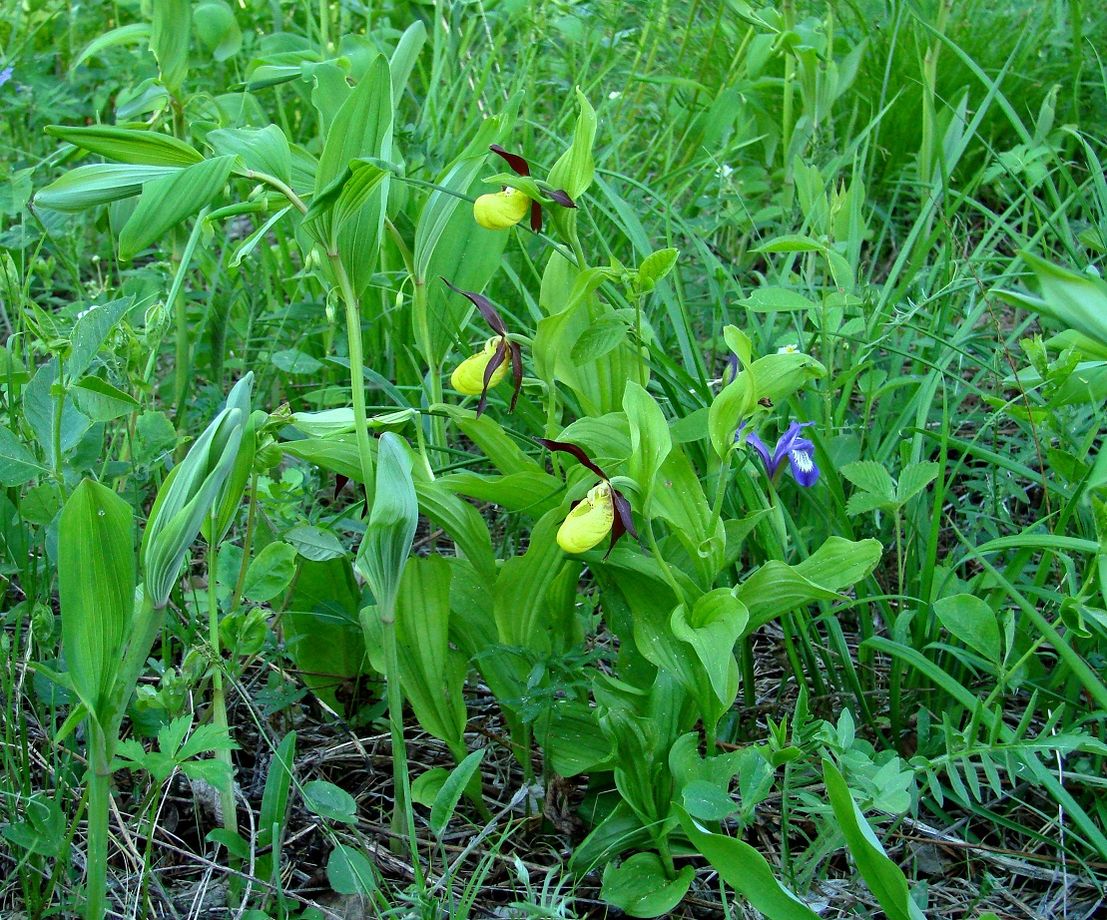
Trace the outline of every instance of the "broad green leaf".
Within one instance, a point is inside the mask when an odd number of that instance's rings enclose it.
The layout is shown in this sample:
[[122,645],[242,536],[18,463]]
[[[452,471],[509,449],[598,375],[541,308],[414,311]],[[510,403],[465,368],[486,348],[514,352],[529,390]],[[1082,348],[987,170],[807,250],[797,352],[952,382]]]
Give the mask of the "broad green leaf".
[[201,42],[212,54],[213,59],[217,62],[222,62],[236,54],[242,45],[242,34],[231,6],[223,0],[204,0],[193,7],[193,17],[196,33]]
[[368,524],[359,549],[355,566],[368,582],[378,605],[390,612],[394,609],[396,595],[418,522],[418,503],[412,476],[412,460],[402,439],[391,431],[381,435],[377,454],[376,487]]
[[361,593],[350,561],[345,558],[335,558],[322,562],[304,561],[286,601],[286,611],[282,619],[286,647],[305,685],[335,711],[352,716],[367,702],[367,692],[361,692],[358,680],[368,669],[363,633],[359,620]]
[[271,124],[261,128],[245,127],[213,130],[205,136],[217,156],[236,156],[241,166],[235,166],[240,172],[243,165],[246,169],[271,175],[286,183],[291,181],[291,154],[287,137],[278,126]]
[[[186,553],[200,531],[203,521],[210,513],[226,478],[232,471],[247,421],[240,406],[228,406],[217,415],[193,445],[185,459],[173,469],[160,488],[149,515],[141,550],[147,596],[156,608],[163,607],[179,574]],[[253,373],[248,373],[243,379],[248,387]]]
[[750,417],[757,404],[757,397],[755,377],[750,368],[739,372],[734,380],[727,384],[712,401],[708,414],[708,430],[711,443],[718,457],[724,457],[733,445],[735,433],[742,422]]
[[328,859],[326,869],[327,878],[332,890],[339,894],[364,897],[373,893],[379,887],[372,864],[363,852],[343,844],[338,844],[332,851]]
[[821,252],[825,250],[824,245],[806,236],[800,235],[783,235],[753,250],[754,252],[763,253],[814,252]]
[[122,260],[130,260],[145,248],[163,237],[168,230],[206,206],[221,192],[229,177],[235,160],[234,156],[222,156],[206,160],[184,169],[173,175],[151,181],[144,186],[137,205],[119,235],[119,253]]
[[721,703],[729,708],[737,693],[737,671],[733,653],[734,645],[749,621],[749,611],[729,588],[719,588],[697,599],[690,613],[684,605],[677,606],[672,615],[671,622],[674,636],[691,646],[708,676],[713,690]]
[[444,277],[461,290],[482,291],[498,267],[510,234],[485,229],[474,221],[471,204],[462,196],[480,194],[483,189],[479,177],[487,161],[489,144],[501,138],[509,119],[502,115],[485,120],[469,149],[437,178],[435,189],[429,194],[417,221],[413,253],[414,283],[421,286],[425,303],[422,307],[424,318],[418,309],[412,313],[413,331],[426,360],[434,365],[440,363],[454,346],[458,333],[472,308],[469,301],[449,290],[439,278]]
[[839,591],[865,578],[875,567],[882,553],[882,546],[875,538],[855,542],[832,536],[810,557],[793,567],[775,559],[765,563],[738,587],[737,595],[748,606],[750,617],[749,631],[755,629],[782,613],[815,601],[840,599]]
[[312,813],[330,820],[352,824],[356,823],[357,806],[353,796],[345,790],[330,782],[322,780],[314,780],[304,784],[303,791],[304,806]]
[[859,488],[871,493],[888,502],[895,502],[896,485],[884,464],[873,461],[857,461],[842,466],[839,471],[843,477]]
[[652,852],[641,852],[633,855],[618,865],[610,864],[604,868],[601,896],[604,900],[625,912],[628,916],[649,918],[668,916],[685,896],[695,875],[694,866],[683,866],[671,880],[667,875],[659,855]]
[[444,742],[454,751],[462,749],[466,715],[463,692],[467,669],[465,659],[449,646],[450,590],[451,568],[441,556],[411,557],[407,562],[396,601],[396,626],[400,655],[400,672],[403,689],[420,724],[430,733]]
[[148,23],[132,23],[111,30],[98,36],[88,43],[73,62],[71,66],[74,70],[86,61],[111,48],[131,44],[144,44],[149,42],[151,30]]
[[1001,657],[1001,635],[995,612],[989,604],[979,597],[969,594],[957,594],[934,601],[934,610],[943,626],[953,635],[982,655],[989,662],[998,663]]
[[629,474],[637,482],[644,496],[651,496],[656,475],[672,449],[672,444],[668,422],[657,403],[642,386],[630,380],[626,385],[623,397],[623,407],[627,417],[630,433]]
[[898,481],[896,499],[898,503],[904,504],[928,486],[937,476],[940,470],[939,464],[932,461],[910,463],[901,471]]
[[643,291],[650,291],[663,279],[669,274],[675,265],[679,256],[679,251],[674,248],[666,248],[652,253],[641,262],[638,269],[638,283]]
[[429,826],[436,837],[440,837],[452,817],[463,794],[481,764],[486,748],[479,748],[466,756],[452,771],[436,795],[431,811]]
[[1010,291],[998,291],[1001,296],[1026,308],[1050,317],[1087,336],[1099,345],[1107,348],[1107,282],[1088,274],[1078,273],[1052,264],[1028,253],[1022,253],[1021,257],[1034,271],[1040,287],[1041,298]]
[[138,401],[101,378],[89,376],[83,378],[73,385],[71,393],[77,408],[94,421],[109,421],[128,414],[138,409],[140,405]]
[[317,374],[324,366],[318,359],[297,349],[282,349],[271,354],[270,360],[278,369],[290,375],[302,377]]
[[0,427],[0,485],[7,487],[20,486],[37,476],[50,474],[50,470],[38,462],[33,454],[22,441],[8,429]]
[[608,759],[611,753],[611,745],[600,729],[594,709],[585,704],[563,699],[553,706],[548,718],[535,727],[535,738],[540,744],[548,763],[559,776],[569,777],[592,770]]
[[522,647],[536,652],[549,651],[552,647],[552,635],[555,625],[550,615],[549,604],[554,595],[554,584],[567,566],[574,574],[580,571],[580,563],[568,561],[556,543],[555,536],[563,515],[556,509],[542,517],[534,526],[527,551],[522,556],[514,556],[503,563],[494,589],[494,611],[500,641],[506,645]]
[[823,777],[836,822],[845,837],[848,849],[860,873],[889,920],[925,920],[922,912],[910,897],[907,881],[902,871],[886,854],[878,839],[854,801],[842,775],[830,761],[823,760]]
[[441,790],[451,771],[441,767],[434,767],[420,774],[412,783],[411,787],[412,801],[425,807],[430,808]]
[[90,305],[78,319],[73,329],[69,355],[64,366],[66,376],[71,381],[84,374],[118,324],[133,306],[134,300],[131,296],[99,304]]
[[69,846],[66,831],[66,819],[57,800],[44,792],[36,792],[26,799],[23,811],[24,819],[6,824],[0,832],[13,846],[24,851],[56,859],[61,858]]
[[427,30],[422,20],[416,19],[402,34],[390,58],[389,63],[394,108],[398,106],[408,80],[426,40]]
[[109,716],[107,709],[134,610],[135,566],[132,513],[129,505],[111,490],[86,478],[72,493],[61,514],[58,549],[59,594],[62,619],[62,642],[68,671],[74,688],[94,719],[105,723]]
[[795,392],[812,380],[826,375],[826,369],[822,364],[809,355],[801,353],[778,353],[765,356],[754,361],[748,370],[754,377],[756,400],[769,400],[773,405],[782,403]]
[[414,483],[420,509],[434,524],[442,528],[454,542],[457,548],[471,564],[477,573],[491,584],[496,574],[496,563],[487,521],[472,504],[462,500],[452,493],[443,477],[434,480],[421,478]]
[[200,162],[203,158],[199,151],[188,144],[170,135],[148,130],[103,125],[79,126],[49,125],[45,130],[48,135],[119,163],[182,168]]
[[585,327],[572,345],[569,357],[576,365],[584,365],[597,360],[607,354],[626,341],[628,337],[628,329],[625,321],[617,315],[608,315]]
[[45,188],[35,194],[34,206],[66,212],[75,212],[137,195],[142,192],[144,184],[166,179],[179,173],[181,169],[177,167],[123,164],[112,163],[80,166],[64,174]]
[[[360,157],[372,157],[388,160],[391,154],[392,138],[392,101],[390,75],[387,60],[378,55],[338,110],[327,131],[315,178],[315,194],[322,193],[349,168],[350,162]],[[377,252],[382,231],[389,179],[386,173],[374,192],[342,229],[333,229],[325,216],[320,222],[319,237],[327,241],[337,236],[337,250],[350,276],[355,294],[361,295],[376,268]]]
[[846,504],[846,511],[849,516],[854,516],[876,510],[893,510],[897,505],[896,499],[883,497],[875,493],[857,490],[850,497]]
[[153,6],[153,19],[151,32],[150,47],[157,61],[162,81],[172,94],[178,91],[187,73],[190,34],[191,30],[191,3],[187,0],[158,0]]
[[[63,458],[74,450],[92,425],[91,420],[77,409],[70,393],[63,396],[55,395],[59,380],[58,365],[59,358],[54,357],[40,366],[22,394],[22,408],[24,419],[31,428],[48,462],[53,463],[55,459],[55,447],[59,445]],[[61,400],[60,427],[60,444],[55,444],[55,424],[59,421],[57,411]]]
[[346,556],[346,550],[335,534],[331,531],[310,525],[301,525],[291,529],[284,534],[285,541],[292,545],[302,557],[309,560],[319,562]]
[[812,310],[816,306],[813,302],[796,291],[785,288],[768,286],[755,289],[747,297],[740,301],[741,306],[750,311],[758,313],[806,310]]
[[243,586],[243,595],[250,600],[261,603],[271,600],[286,589],[291,582],[295,572],[297,551],[293,546],[282,541],[274,541],[266,546],[249,564]]
[[566,150],[551,169],[548,178],[549,185],[557,189],[562,189],[572,198],[577,198],[591,185],[594,174],[594,163],[592,150],[596,131],[596,117],[595,112],[582,92],[578,87],[575,92],[580,109],[571,146]]
[[676,810],[682,827],[690,841],[717,871],[722,879],[739,893],[768,920],[818,920],[818,915],[779,882],[765,858],[753,847],[743,841],[722,834],[710,832],[677,806]]
[[288,732],[277,746],[269,762],[259,813],[256,844],[258,852],[254,870],[258,878],[268,881],[273,875],[273,855],[272,848],[281,835],[281,828],[287,820],[287,808],[295,758],[297,732],[293,730]]
[[237,516],[247,484],[252,476],[256,449],[256,440],[251,410],[252,375],[248,374],[236,382],[228,394],[226,404],[227,408],[239,410],[243,418],[247,420],[243,430],[239,448],[230,471],[217,492],[211,510],[211,516],[204,521],[201,532],[207,543],[222,543]]

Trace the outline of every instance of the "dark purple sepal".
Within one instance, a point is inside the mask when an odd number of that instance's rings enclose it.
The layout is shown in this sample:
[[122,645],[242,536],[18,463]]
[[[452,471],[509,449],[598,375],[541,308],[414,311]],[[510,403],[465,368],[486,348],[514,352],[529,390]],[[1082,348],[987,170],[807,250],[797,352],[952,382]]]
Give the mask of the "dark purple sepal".
[[493,375],[506,358],[507,342],[506,338],[501,338],[492,357],[484,370],[482,389],[476,413],[478,419],[485,410],[489,386]]
[[564,190],[558,189],[544,189],[546,195],[560,206],[571,209],[576,209],[577,206],[572,198]]
[[635,529],[630,504],[623,494],[617,490],[612,489],[612,500],[615,513],[611,530],[611,539],[608,549],[603,558],[606,561],[619,541],[625,533],[628,533],[638,541],[638,535]]
[[454,285],[444,277],[440,276],[442,281],[453,291],[465,297],[471,301],[494,332],[502,336],[507,336],[507,329],[498,311],[492,301],[480,293],[462,290]]
[[545,438],[535,438],[536,442],[550,450],[569,453],[585,467],[607,482],[608,478],[601,468],[596,465],[580,447],[569,442],[563,442]]
[[530,227],[535,234],[542,232],[543,223],[541,206],[539,202],[532,199],[530,213]]
[[491,144],[489,150],[504,159],[516,174],[526,177],[530,177],[530,169],[528,161],[522,156],[518,154],[511,153],[501,146],[497,144]]
[[520,393],[523,380],[523,371],[520,344],[508,341],[508,348],[510,352],[514,387],[509,409],[509,412],[514,412]]

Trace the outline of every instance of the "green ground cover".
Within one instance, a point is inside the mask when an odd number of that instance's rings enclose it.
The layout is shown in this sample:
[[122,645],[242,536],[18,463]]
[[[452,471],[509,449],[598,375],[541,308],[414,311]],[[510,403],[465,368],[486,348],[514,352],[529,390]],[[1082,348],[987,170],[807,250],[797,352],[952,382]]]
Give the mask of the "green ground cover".
[[251,0],[22,0],[0,21],[0,579],[0,917],[682,917],[1093,918],[1102,908],[1107,867],[1107,451],[1107,178],[1107,10],[1086,0],[675,2]]

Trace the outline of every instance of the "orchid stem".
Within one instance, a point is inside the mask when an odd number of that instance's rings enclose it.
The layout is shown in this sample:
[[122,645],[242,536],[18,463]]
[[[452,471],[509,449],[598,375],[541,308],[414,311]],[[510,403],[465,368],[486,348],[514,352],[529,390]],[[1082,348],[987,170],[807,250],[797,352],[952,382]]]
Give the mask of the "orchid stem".
[[356,440],[363,483],[369,506],[374,487],[373,472],[374,468],[365,403],[364,360],[359,302],[345,267],[337,253],[331,251],[328,255],[344,303],[350,367],[351,391],[354,414]]
[[[211,679],[212,685],[212,722],[221,732],[229,737],[229,729],[223,683],[223,662],[220,648],[219,613],[217,590],[218,542],[213,539],[209,547],[208,564],[208,617],[209,639],[212,649]],[[221,748],[216,751],[216,758],[226,766],[227,778],[219,783],[218,793],[222,812],[222,824],[228,831],[237,832],[237,818],[234,794],[233,764],[230,750]],[[214,539],[216,533],[215,518],[209,515],[209,532]]]
[[101,920],[106,914],[107,843],[111,777],[107,741],[104,730],[90,722],[91,747],[88,777],[87,842],[86,869],[86,901],[85,920]]

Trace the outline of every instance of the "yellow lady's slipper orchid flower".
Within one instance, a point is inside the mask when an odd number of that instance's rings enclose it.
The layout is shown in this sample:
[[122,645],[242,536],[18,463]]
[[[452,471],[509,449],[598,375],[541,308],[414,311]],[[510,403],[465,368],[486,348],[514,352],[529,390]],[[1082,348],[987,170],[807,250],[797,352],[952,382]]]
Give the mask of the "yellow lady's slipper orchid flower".
[[[451,375],[451,386],[457,391],[468,396],[481,396],[485,391],[485,375],[487,367],[495,355],[500,341],[497,336],[487,340],[482,350],[461,362]],[[502,362],[494,369],[488,382],[488,389],[497,385],[506,377],[508,367],[506,362]]]
[[556,536],[557,543],[566,553],[583,553],[594,547],[610,532],[611,538],[605,561],[626,532],[638,539],[630,504],[621,491],[613,487],[605,472],[591,460],[582,448],[572,443],[537,437],[537,442],[551,451],[568,453],[586,468],[600,478],[600,482],[589,491],[585,499],[574,506],[563,522]]
[[506,325],[492,301],[480,293],[460,290],[443,277],[444,283],[452,290],[470,300],[497,336],[488,340],[482,351],[462,362],[451,375],[451,385],[462,394],[480,396],[477,408],[477,418],[485,409],[488,389],[496,385],[504,379],[510,361],[514,384],[514,388],[509,411],[514,411],[522,385],[523,373],[520,345],[509,337]]
[[494,230],[507,229],[517,224],[528,214],[532,201],[527,195],[507,185],[500,192],[481,195],[474,203],[474,218],[479,225],[487,229]]
[[615,520],[615,509],[611,485],[606,481],[602,481],[589,491],[585,499],[574,506],[561,525],[556,536],[558,544],[565,552],[575,554],[586,552],[598,544],[610,533]]

